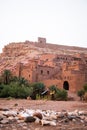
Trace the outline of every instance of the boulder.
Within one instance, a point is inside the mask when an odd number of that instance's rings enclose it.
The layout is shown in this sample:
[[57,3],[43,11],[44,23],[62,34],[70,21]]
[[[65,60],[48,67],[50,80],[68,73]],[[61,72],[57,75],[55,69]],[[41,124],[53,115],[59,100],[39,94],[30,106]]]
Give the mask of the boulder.
[[6,118],[0,121],[1,124],[6,124],[10,123],[9,119]]
[[57,125],[55,121],[52,121],[44,120],[42,118],[41,123],[42,126],[47,125],[56,126]]
[[25,118],[24,121],[27,122],[35,122],[36,119],[32,116],[29,116]]
[[38,112],[39,113],[36,112],[32,115],[39,118],[40,119],[42,119],[42,114]]

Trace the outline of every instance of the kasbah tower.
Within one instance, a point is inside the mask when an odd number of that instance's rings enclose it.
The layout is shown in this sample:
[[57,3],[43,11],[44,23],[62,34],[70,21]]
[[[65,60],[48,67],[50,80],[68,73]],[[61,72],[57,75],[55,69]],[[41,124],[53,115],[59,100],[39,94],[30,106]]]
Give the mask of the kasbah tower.
[[43,38],[39,37],[37,42],[26,41],[24,42],[14,43],[10,43],[3,48],[3,52],[0,55],[0,75],[5,69],[9,69],[12,73],[14,76],[23,77],[29,81],[30,83],[35,82],[42,82],[48,87],[51,85],[55,85],[59,88],[63,88],[67,90],[72,92],[76,92],[77,91],[83,87],[83,85],[87,83],[87,48],[85,48],[69,46],[58,45],[49,43],[46,42],[46,38]]

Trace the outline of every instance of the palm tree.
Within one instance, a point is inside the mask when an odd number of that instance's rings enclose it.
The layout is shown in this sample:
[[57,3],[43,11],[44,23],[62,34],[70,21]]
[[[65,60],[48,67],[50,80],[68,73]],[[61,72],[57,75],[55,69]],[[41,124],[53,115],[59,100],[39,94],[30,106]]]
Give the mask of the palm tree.
[[20,77],[19,80],[19,85],[22,86],[27,86],[25,87],[29,86],[29,82],[23,77]]
[[2,75],[4,84],[9,84],[11,80],[12,77],[11,72],[10,70],[5,69]]

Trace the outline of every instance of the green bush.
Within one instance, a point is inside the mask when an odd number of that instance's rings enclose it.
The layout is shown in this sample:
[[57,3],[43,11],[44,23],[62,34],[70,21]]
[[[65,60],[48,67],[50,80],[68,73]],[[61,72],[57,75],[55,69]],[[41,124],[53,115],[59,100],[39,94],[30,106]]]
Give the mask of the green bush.
[[87,103],[87,91],[84,95],[84,99]]
[[55,100],[67,100],[68,95],[66,90],[62,89],[59,90],[58,89],[55,95]]
[[55,85],[53,85],[49,87],[51,98],[51,100],[67,100],[68,95],[66,90],[57,88]]
[[8,85],[2,85],[2,89],[0,91],[0,97],[5,98],[5,97],[9,97],[9,91],[10,89]]
[[20,77],[18,81],[19,82],[19,86],[27,86],[25,87],[29,86],[29,84],[28,79],[27,81],[24,77]]
[[20,98],[26,98],[31,95],[32,89],[29,87],[24,87],[26,86],[20,87],[18,82],[13,82],[8,85],[2,85],[0,88],[1,88],[0,93],[0,97],[7,98],[7,97]]
[[29,82],[23,77],[19,77],[21,78],[14,76],[12,76],[10,70],[4,70],[1,76],[0,77],[0,97],[5,97],[5,98],[9,97],[18,98],[25,98],[32,95],[33,92],[33,95],[36,99],[36,95],[37,93],[40,97],[40,95],[45,89],[45,87],[43,83],[34,83],[30,86]]
[[54,85],[51,85],[49,88],[50,91],[54,91],[57,92],[58,88]]
[[80,100],[82,100],[85,93],[85,91],[86,90],[82,89],[78,91],[77,94],[80,98]]
[[87,85],[86,83],[83,87],[85,92],[87,92]]
[[31,89],[30,87],[22,86],[22,87],[18,85],[20,84],[16,82],[12,85],[11,83],[10,87],[9,94],[11,97],[20,98],[26,98],[31,95],[32,90]]
[[15,94],[16,98],[26,98],[30,95],[29,94],[28,88],[23,87],[19,88],[21,87],[16,87],[16,96]]
[[83,87],[83,89],[79,90],[77,93],[77,94],[80,98],[80,100],[84,100],[85,93],[87,93],[87,85],[86,83]]
[[32,91],[31,98],[35,100],[37,97],[38,94],[38,97],[41,97],[41,93],[45,90],[45,85],[43,83],[39,82],[31,84]]
[[4,84],[0,84],[0,93],[1,91],[4,87]]

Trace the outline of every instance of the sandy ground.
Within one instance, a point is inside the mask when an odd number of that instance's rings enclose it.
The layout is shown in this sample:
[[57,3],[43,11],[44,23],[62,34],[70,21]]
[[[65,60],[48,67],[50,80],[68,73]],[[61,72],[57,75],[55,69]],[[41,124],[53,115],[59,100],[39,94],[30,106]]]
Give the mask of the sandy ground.
[[[9,100],[5,99],[0,99],[0,109],[4,108],[9,109],[16,109],[20,108],[31,109],[35,109],[50,110],[60,111],[65,110],[71,111],[78,110],[87,110],[87,103],[79,101],[55,101],[39,100],[35,100],[19,99],[13,99]],[[56,127],[50,126],[45,126],[37,125],[33,123],[27,123],[27,125],[25,126],[23,125],[22,127],[22,123],[19,127],[19,124],[12,124],[8,125],[10,124],[4,125],[4,126],[0,128],[0,130],[50,130],[48,129],[53,130],[87,130],[87,128],[85,125],[84,127],[80,124],[72,125],[74,124],[67,124],[69,125],[65,124],[64,126],[64,124],[61,126],[57,125]]]
[[5,99],[0,99],[0,108],[10,108],[14,109],[16,108],[20,108],[22,107],[26,109],[26,108],[29,109],[35,109],[50,110],[60,111],[63,110],[68,110],[70,111],[78,109],[79,110],[87,110],[87,104],[86,102],[76,101],[54,101],[40,100],[33,100],[19,99],[13,99],[9,100]]

